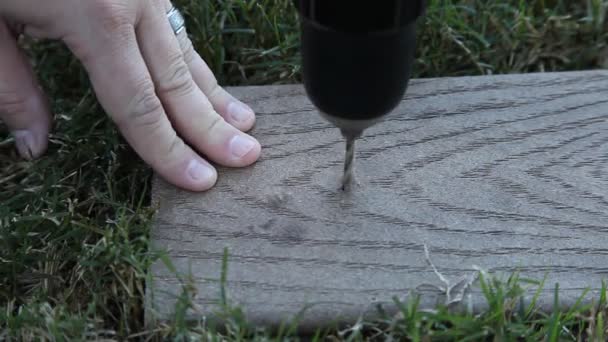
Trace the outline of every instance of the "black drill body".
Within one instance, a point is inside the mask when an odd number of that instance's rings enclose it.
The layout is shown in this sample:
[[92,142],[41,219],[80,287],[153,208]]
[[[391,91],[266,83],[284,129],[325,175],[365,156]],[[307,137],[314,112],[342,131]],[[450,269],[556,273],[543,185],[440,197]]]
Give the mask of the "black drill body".
[[301,48],[304,86],[311,101],[325,116],[353,121],[365,121],[378,119],[389,113],[401,100],[407,88],[411,73],[416,43],[416,20],[424,10],[424,2],[420,0],[383,0],[367,1],[345,0],[294,0],[301,18]]
[[308,96],[324,118],[337,126],[346,139],[346,158],[344,166],[343,188],[347,188],[351,182],[355,140],[367,129],[379,121],[393,110],[403,98],[409,83],[416,45],[416,20],[425,9],[425,0],[381,0],[367,1],[345,0],[293,0],[300,15],[301,29],[301,49],[304,85]]

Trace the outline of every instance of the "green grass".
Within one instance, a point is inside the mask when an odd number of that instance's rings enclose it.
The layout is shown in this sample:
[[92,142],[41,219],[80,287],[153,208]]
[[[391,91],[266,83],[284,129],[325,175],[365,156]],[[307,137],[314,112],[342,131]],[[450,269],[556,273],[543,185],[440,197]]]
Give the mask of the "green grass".
[[[153,211],[149,206],[150,170],[139,161],[98,105],[82,68],[58,42],[44,42],[28,47],[37,71],[51,99],[56,118],[48,154],[34,162],[21,161],[15,154],[12,140],[3,125],[0,129],[0,339],[29,340],[50,339],[145,338],[166,339],[189,336],[234,340],[249,338],[264,340],[281,337],[249,327],[232,311],[233,319],[223,334],[214,333],[203,326],[189,327],[178,311],[173,322],[146,330],[143,324],[143,296],[147,267],[162,256],[149,250],[148,231]],[[415,77],[428,77],[575,70],[608,67],[607,3],[600,0],[488,0],[432,1],[426,17],[420,21]],[[404,303],[400,315],[360,324],[346,331],[330,330],[321,332],[320,336],[344,340],[357,340],[364,336],[379,339],[392,338],[418,341],[471,339],[489,341],[520,339],[549,341],[587,339],[604,340],[607,335],[605,290],[594,306],[542,315],[532,307],[515,311],[526,282],[515,275],[509,279],[483,278],[490,310],[479,315],[458,314],[442,308],[433,313],[420,312],[413,303]],[[297,18],[289,0],[224,0],[204,1],[182,0],[175,3],[184,9],[194,44],[224,85],[278,84],[300,82]],[[190,296],[186,290],[180,308],[187,308]]]

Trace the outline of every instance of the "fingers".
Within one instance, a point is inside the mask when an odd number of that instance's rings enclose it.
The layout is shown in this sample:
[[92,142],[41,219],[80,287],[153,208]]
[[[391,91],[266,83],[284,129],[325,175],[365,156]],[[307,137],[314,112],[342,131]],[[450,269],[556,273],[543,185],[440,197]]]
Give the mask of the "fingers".
[[192,43],[185,30],[178,34],[178,39],[181,48],[184,54],[184,58],[195,81],[200,88],[207,96],[218,113],[233,125],[243,131],[247,131],[251,129],[255,122],[255,115],[253,110],[248,106],[235,98],[219,85],[216,78],[211,70],[205,62],[194,49]]
[[150,165],[161,176],[170,183],[188,190],[197,191],[207,190],[215,184],[217,177],[215,169],[199,156],[178,137],[169,120],[160,100],[156,95],[154,85],[138,46],[133,25],[119,25],[104,35],[98,35],[91,48],[92,53],[88,53],[85,65],[100,103],[115,121],[125,138],[146,163]]
[[[188,36],[187,32],[184,28],[177,36],[179,44],[184,56],[185,61],[195,82],[202,91],[208,98],[216,111],[228,122],[242,131],[247,131],[251,129],[255,122],[255,115],[253,110],[247,105],[235,98],[219,85],[215,76],[209,67],[193,47],[192,43]],[[164,0],[164,11],[167,12],[171,9],[171,2],[168,0]]]
[[31,67],[25,56],[18,46],[6,23],[0,18],[0,120],[5,122],[15,139],[15,145],[21,157],[28,159],[37,158],[47,150],[48,138],[51,122],[51,115],[48,103],[35,77]]
[[[137,34],[141,50],[156,86],[156,92],[165,107],[174,126],[179,134],[195,148],[206,155],[215,162],[232,167],[240,167],[252,164],[258,159],[261,148],[258,142],[253,138],[234,127],[215,111],[214,107],[192,78],[189,68],[184,59],[183,53],[166,17],[163,2],[151,1],[144,6],[142,18],[137,28]],[[222,95],[217,92],[216,96]]]

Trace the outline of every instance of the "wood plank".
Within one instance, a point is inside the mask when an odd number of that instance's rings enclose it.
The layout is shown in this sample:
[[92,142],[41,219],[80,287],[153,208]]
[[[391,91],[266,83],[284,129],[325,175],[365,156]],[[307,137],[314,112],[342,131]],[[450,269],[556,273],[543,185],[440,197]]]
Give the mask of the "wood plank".
[[[195,194],[177,189],[156,178],[152,196],[159,209],[152,232],[155,247],[168,249],[171,259],[183,273],[191,271],[198,293],[196,301],[203,313],[190,312],[190,319],[212,314],[219,297],[222,252],[226,246],[229,250],[227,293],[231,303],[242,306],[251,322],[274,326],[312,304],[301,320],[303,329],[321,327],[336,319],[353,322],[362,314],[374,315],[378,303],[391,313],[393,296],[406,301],[416,289],[422,296],[422,308],[430,308],[446,298],[426,284],[442,285],[425,258],[423,245],[427,245],[437,269],[449,279],[472,274],[474,265],[501,275],[520,270],[524,276],[542,279],[545,274],[549,277],[540,302],[551,308],[554,282],[559,282],[563,304],[569,305],[589,286],[595,296],[608,272],[608,71],[575,72],[413,80],[405,99],[387,120],[366,132],[358,144],[356,169],[359,185],[350,195],[339,190],[344,144],[337,130],[321,119],[300,85],[230,88],[234,94],[253,106],[259,117],[253,133],[264,145],[261,161],[246,169],[221,169],[217,187],[207,193]],[[175,298],[180,292],[179,282],[160,262],[151,268],[156,280],[148,285],[155,298],[147,300],[150,308],[164,318],[171,316]],[[470,305],[479,310],[485,303],[477,287],[471,288]]]

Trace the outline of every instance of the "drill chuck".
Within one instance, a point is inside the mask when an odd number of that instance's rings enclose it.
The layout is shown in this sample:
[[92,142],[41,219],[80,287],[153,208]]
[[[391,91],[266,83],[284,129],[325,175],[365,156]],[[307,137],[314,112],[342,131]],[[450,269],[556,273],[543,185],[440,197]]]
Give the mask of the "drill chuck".
[[304,85],[309,98],[326,119],[344,131],[362,131],[380,120],[398,105],[407,89],[411,73],[416,42],[416,20],[424,9],[424,0],[378,0],[372,1],[332,0],[294,0],[300,14],[301,32],[301,48]]

